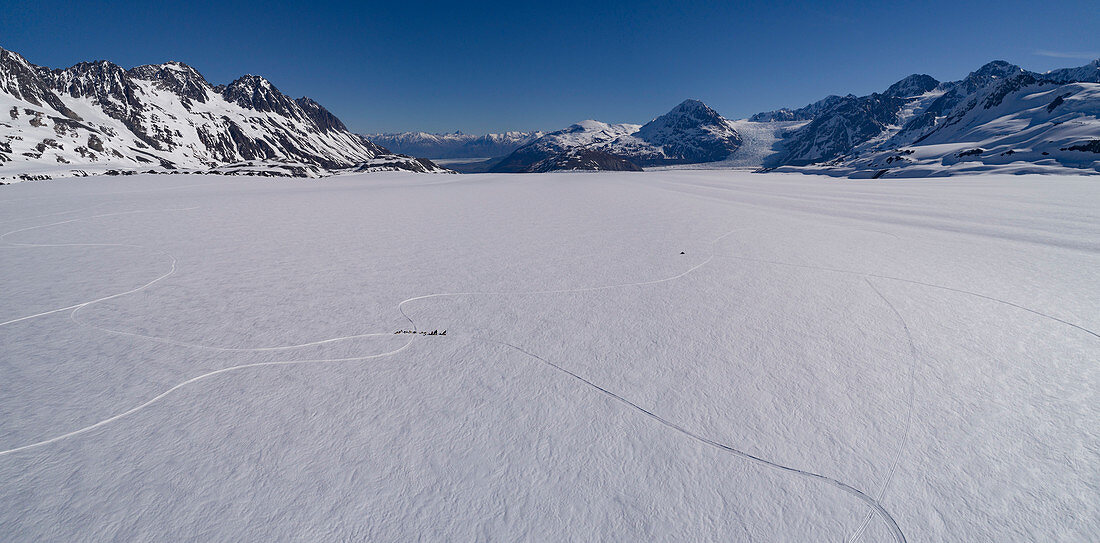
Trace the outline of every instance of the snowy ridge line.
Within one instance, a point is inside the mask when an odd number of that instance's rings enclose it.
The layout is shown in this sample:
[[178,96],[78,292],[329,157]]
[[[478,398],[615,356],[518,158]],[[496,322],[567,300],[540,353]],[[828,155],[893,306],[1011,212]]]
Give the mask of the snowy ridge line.
[[[83,218],[74,219],[43,225],[14,230],[0,235],[0,242],[4,242],[15,248],[71,247],[126,247],[150,250],[146,247],[129,244],[33,244],[6,242],[4,238],[15,233],[75,222],[87,219],[93,218],[143,213],[193,210],[197,207],[179,209],[157,210],[143,210],[106,214]],[[175,273],[177,261],[175,257],[162,251],[153,251],[154,253],[166,256],[171,260],[171,267],[168,272],[134,289],[85,302],[32,315],[21,317],[0,323],[0,327],[31,319],[85,306],[134,293],[141,291],[166,278]]]
[[1034,314],[1070,326],[1100,339],[1100,334],[1092,330],[1065,320],[1012,302],[970,291],[915,280],[844,269],[782,262],[731,255],[723,255],[723,258],[728,258],[776,265],[843,273],[896,281],[920,285],[932,288],[940,289],[973,296],[1020,309]]
[[[866,276],[865,281],[888,306],[897,317],[905,332],[910,351],[911,359],[909,375],[909,394],[905,428],[902,434],[901,443],[892,461],[891,466],[884,480],[877,499],[881,503],[886,493],[900,460],[901,455],[907,443],[912,421],[912,412],[915,394],[915,366],[920,358],[907,323],[896,308]],[[847,539],[847,543],[855,543],[859,541],[875,512],[871,510],[852,535]]]
[[486,338],[474,337],[473,339],[490,343],[494,343],[511,348],[537,360],[550,367],[579,381],[585,385],[673,430],[701,443],[769,468],[828,483],[856,497],[865,503],[881,517],[892,533],[894,540],[898,543],[906,543],[906,538],[894,518],[877,500],[858,489],[836,479],[816,473],[780,464],[716,441],[696,433],[649,410],[567,369],[511,343]]
[[0,456],[6,455],[42,446],[82,434],[103,426],[139,411],[155,403],[179,389],[192,383],[220,374],[243,369],[270,366],[284,366],[302,364],[352,362],[361,361],[394,355],[406,349],[414,340],[416,336],[412,336],[405,344],[394,350],[386,352],[359,357],[355,357],[331,359],[314,359],[277,361],[254,363],[228,367],[202,374],[177,384],[139,405],[126,411],[80,429],[44,440],[15,448],[0,451]]

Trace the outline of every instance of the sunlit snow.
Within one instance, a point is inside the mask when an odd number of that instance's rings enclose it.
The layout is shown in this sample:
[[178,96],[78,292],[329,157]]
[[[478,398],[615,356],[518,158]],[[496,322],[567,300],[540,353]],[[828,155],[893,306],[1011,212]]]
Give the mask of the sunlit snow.
[[1100,183],[1080,176],[971,176],[937,180],[869,181],[723,171],[662,171],[646,173],[434,176],[383,173],[311,180],[149,175],[25,182],[0,189],[0,540],[405,541],[409,540],[830,541],[1084,541],[1098,538],[1100,459]]

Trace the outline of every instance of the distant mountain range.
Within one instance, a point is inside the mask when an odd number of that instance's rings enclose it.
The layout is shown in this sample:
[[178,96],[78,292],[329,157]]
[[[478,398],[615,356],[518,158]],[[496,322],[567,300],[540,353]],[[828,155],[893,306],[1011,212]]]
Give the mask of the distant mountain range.
[[[400,170],[420,172],[450,172],[421,156],[443,159],[460,171],[539,172],[566,170],[639,170],[643,168],[748,168],[858,177],[935,176],[988,171],[1023,173],[1100,173],[1100,60],[1078,67],[1036,73],[1002,61],[989,62],[960,81],[944,82],[916,73],[868,96],[830,96],[800,108],[763,112],[743,120],[729,121],[699,100],[687,100],[645,124],[616,124],[587,120],[553,132],[511,132],[483,135],[410,133],[355,135],[331,112],[309,98],[290,99],[263,77],[248,74],[227,85],[211,85],[192,67],[176,62],[125,69],[106,61],[86,62],[61,70],[32,65],[20,55],[0,48],[0,178],[30,179],[69,175],[190,172],[219,174],[321,176],[341,172]],[[474,164],[454,163],[460,158],[478,159]]]
[[248,74],[227,85],[211,85],[193,67],[176,62],[125,69],[106,61],[86,62],[64,69],[51,69],[31,64],[19,54],[0,48],[0,177],[34,178],[101,173],[123,174],[148,171],[163,173],[184,171],[222,174],[318,176],[338,171],[406,170],[420,172],[447,171],[426,160],[397,155],[348,131],[339,119],[310,98],[290,99],[264,78]]
[[912,75],[898,82],[879,95],[830,97],[795,111],[781,110],[753,117],[757,119],[806,120],[806,124],[785,133],[774,154],[765,159],[763,166],[784,170],[864,177],[945,175],[968,172],[991,171],[1049,173],[1059,171],[1100,172],[1100,154],[1090,150],[1100,146],[1100,60],[1081,67],[1036,74],[1003,61],[993,61],[956,82],[940,82],[927,75]]
[[544,132],[525,132],[513,131],[500,134],[471,135],[460,132],[437,134],[418,132],[371,134],[362,136],[370,141],[399,153],[438,159],[469,158],[486,158],[503,156],[528,143],[544,135]]
[[[645,125],[584,121],[521,143],[521,137],[510,142],[517,146],[505,155],[478,165],[482,172],[540,172],[567,169],[594,170],[636,170],[646,167],[742,167],[860,177],[928,176],[987,171],[1049,173],[1100,173],[1100,59],[1085,66],[1035,73],[1000,60],[989,63],[959,81],[941,82],[926,74],[916,74],[903,78],[882,92],[863,96],[831,96],[797,109],[784,109],[756,114],[745,120],[729,121],[701,102],[691,99]],[[426,142],[422,153],[431,157],[440,154]]]
[[[491,167],[490,172],[534,172],[564,169],[639,170],[643,167],[708,162],[723,160],[740,147],[742,139],[729,122],[712,109],[697,100],[686,100],[669,112],[643,125],[623,124],[610,124],[589,120],[543,136],[519,148]],[[587,160],[579,162],[571,159],[580,148],[586,152]]]

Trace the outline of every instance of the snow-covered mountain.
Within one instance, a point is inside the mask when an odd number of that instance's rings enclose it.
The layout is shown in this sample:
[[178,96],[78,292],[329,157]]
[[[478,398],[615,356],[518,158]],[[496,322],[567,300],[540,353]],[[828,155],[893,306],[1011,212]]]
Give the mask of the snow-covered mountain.
[[[575,124],[565,129],[547,134],[518,149],[495,165],[490,171],[499,172],[518,172],[549,171],[536,169],[536,165],[557,164],[569,164],[571,169],[584,169],[585,164],[601,166],[597,169],[616,169],[635,170],[642,166],[701,163],[723,160],[740,147],[742,140],[732,123],[698,100],[686,100],[667,113],[643,125],[629,124],[611,124],[590,120]],[[581,148],[624,160],[618,161],[569,161],[569,153]]]
[[291,99],[262,77],[248,74],[227,85],[210,85],[200,73],[186,64],[175,62],[124,69],[108,61],[84,62],[66,69],[51,69],[31,64],[19,54],[0,48],[0,177],[36,178],[107,173],[190,171],[230,174],[283,175],[320,175],[349,168],[386,170],[445,171],[428,161],[396,155],[351,133],[338,118],[310,98]]
[[884,92],[863,96],[830,97],[799,110],[762,113],[752,119],[805,120],[810,122],[787,131],[764,165],[787,170],[865,177],[947,175],[960,172],[994,171],[1062,173],[1083,170],[1100,173],[1100,154],[1091,150],[1100,146],[1100,60],[1084,66],[1036,74],[1004,61],[993,61],[958,81],[941,83],[926,75],[914,75],[897,82]]
[[[535,164],[544,164],[563,163],[568,161],[564,155],[573,149],[586,148],[604,150],[613,142],[638,130],[641,125],[631,124],[611,124],[593,120],[586,120],[558,131],[551,132],[514,151],[492,167],[490,171],[498,173],[507,172],[535,172]],[[626,169],[636,169],[638,165],[630,164]]]
[[509,131],[504,133],[496,134],[474,135],[457,132],[440,134],[421,132],[408,132],[362,135],[368,140],[383,146],[395,152],[417,156],[445,159],[464,158],[480,158],[501,157],[538,138],[543,136],[544,132]]
[[778,121],[782,122],[791,121],[811,121],[823,112],[841,102],[856,97],[850,94],[846,96],[830,95],[823,99],[800,108],[792,110],[787,108],[754,114],[748,120],[752,122],[769,122]]

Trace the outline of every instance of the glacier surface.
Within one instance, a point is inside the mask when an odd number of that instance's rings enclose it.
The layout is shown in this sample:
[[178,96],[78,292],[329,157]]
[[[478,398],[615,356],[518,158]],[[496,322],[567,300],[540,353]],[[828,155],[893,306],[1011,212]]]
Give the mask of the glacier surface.
[[729,171],[659,171],[642,173],[433,176],[397,173],[339,176],[318,180],[144,175],[25,182],[0,189],[0,541],[182,540],[455,540],[1082,541],[1100,538],[1100,365],[1100,185],[1085,176],[974,176],[949,179],[859,180]]

